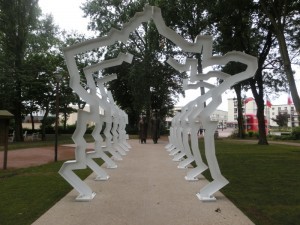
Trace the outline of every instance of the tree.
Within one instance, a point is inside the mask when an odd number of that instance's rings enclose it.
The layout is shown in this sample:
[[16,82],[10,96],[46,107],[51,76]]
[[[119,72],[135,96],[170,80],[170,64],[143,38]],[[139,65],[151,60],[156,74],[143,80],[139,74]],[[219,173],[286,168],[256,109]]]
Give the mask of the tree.
[[[29,34],[28,40],[28,44],[24,61],[24,74],[26,77],[23,82],[22,92],[24,109],[24,114],[30,114],[32,123],[32,130],[34,130],[34,123],[32,113],[35,112],[39,112],[42,108],[44,106],[39,104],[44,101],[45,96],[41,90],[46,90],[45,85],[49,84],[48,80],[42,79],[44,74],[49,74],[50,76],[47,78],[51,79],[52,72],[56,70],[56,65],[50,62],[57,64],[60,59],[62,65],[63,58],[57,50],[56,50],[59,43],[59,39],[57,37],[58,32],[58,28],[54,25],[52,16],[48,15],[39,19],[37,26],[35,30]],[[54,86],[49,89],[49,92],[53,90]],[[44,134],[41,135],[44,137]]]
[[[255,2],[249,1],[234,1],[218,2],[209,12],[216,28],[217,32],[217,46],[216,50],[225,53],[232,50],[238,50],[257,57],[258,59],[258,68],[255,74],[254,79],[250,79],[234,86],[237,95],[238,103],[238,120],[240,137],[243,137],[243,120],[241,91],[242,89],[247,90],[250,88],[255,99],[257,107],[257,115],[259,127],[259,139],[258,144],[268,144],[266,135],[264,109],[264,99],[267,88],[281,90],[284,88],[285,80],[278,76],[280,69],[276,55],[276,51],[277,43],[274,38],[273,33],[273,29],[271,25],[265,22],[266,18],[264,14],[260,11]],[[226,70],[237,70],[236,64],[228,64],[234,68],[225,67]]]
[[23,73],[24,59],[28,42],[29,33],[36,27],[38,16],[40,12],[38,6],[38,0],[12,0],[10,1],[0,0],[0,20],[1,24],[0,31],[1,35],[0,40],[3,53],[2,64],[3,71],[2,76],[6,76],[0,80],[5,81],[5,95],[3,99],[9,99],[9,102],[3,104],[15,115],[15,132],[17,141],[23,140],[22,123],[22,112],[23,108],[22,99],[22,85],[24,78]]
[[[56,106],[55,104],[57,91],[56,88],[59,81],[59,91],[64,98],[60,101],[60,107],[59,111],[64,113],[65,120],[72,111],[69,106],[74,100],[74,95],[66,83],[67,74],[65,65],[61,50],[63,43],[58,36],[60,32],[58,27],[54,25],[52,15],[47,15],[39,20],[37,28],[29,36],[29,42],[24,63],[25,65],[24,70],[27,74],[27,78],[24,82],[23,93],[23,100],[25,107],[27,113],[31,114],[33,110],[42,111],[44,112],[41,129],[42,133],[42,140],[44,140],[46,136],[45,131],[50,113],[55,114],[56,110]],[[62,79],[57,80],[54,73],[58,68],[62,68]]]
[[276,118],[272,118],[272,120],[276,122],[279,126],[280,127],[287,127],[289,115],[286,113],[281,113],[277,115]]
[[[255,75],[255,79],[249,79],[233,86],[237,96],[239,137],[244,138],[243,113],[243,99],[241,95],[242,90],[251,87],[253,87],[252,91],[257,105],[257,116],[260,124],[264,124],[264,105],[263,76],[262,72],[265,61],[266,55],[268,55],[268,51],[263,51],[263,55],[259,54],[264,44],[264,31],[260,34],[259,30],[265,29],[261,25],[261,18],[256,17],[256,9],[251,1],[237,1],[234,0],[230,1],[219,1],[218,3],[208,10],[210,20],[216,29],[216,51],[225,54],[230,51],[237,50],[258,57],[259,67]],[[224,71],[232,75],[245,70],[245,66],[235,62],[231,62],[222,69]],[[259,126],[260,128],[259,144],[268,144],[266,137],[265,126]],[[268,46],[267,50],[269,50],[272,43],[268,42]]]
[[292,60],[292,57],[289,51],[291,51],[293,46],[299,39],[299,33],[300,35],[299,26],[300,19],[299,15],[300,1],[298,0],[289,1],[285,0],[260,0],[258,3],[262,10],[265,14],[269,20],[274,30],[277,40],[279,44],[279,48],[281,56],[282,63],[289,85],[290,90],[297,113],[300,114],[300,99],[299,94],[297,91],[294,75],[291,64]]
[[63,130],[66,130],[67,126],[67,121],[71,113],[77,112],[75,111],[77,110],[70,106],[71,105],[75,105],[77,101],[77,99],[71,88],[70,88],[66,78],[67,78],[66,73],[63,74],[63,78],[60,82],[60,86],[59,86],[61,95],[60,93],[59,106],[60,106],[59,111],[60,112],[63,114],[63,120],[62,118],[63,126]]
[[[159,109],[161,117],[164,117],[172,107],[174,103],[171,97],[181,92],[181,86],[183,74],[180,74],[165,63],[165,58],[175,55],[171,50],[171,43],[160,36],[153,22],[149,21],[140,25],[138,29],[131,33],[127,43],[117,43],[107,48],[105,59],[115,58],[119,52],[129,52],[135,56],[131,65],[123,64],[117,67],[107,69],[101,74],[105,75],[115,73],[118,75],[118,80],[110,82],[109,86],[117,103],[129,114],[129,122],[132,127],[138,122],[138,118],[141,113],[145,113],[149,120],[151,111]],[[84,13],[94,19],[90,23],[90,29],[99,30],[100,36],[104,36],[113,27],[118,29],[122,28],[123,24],[133,17],[136,12],[142,11],[146,1],[129,2],[129,3],[118,1],[97,3],[97,1],[89,1],[83,7]],[[123,98],[126,93],[127,98]]]

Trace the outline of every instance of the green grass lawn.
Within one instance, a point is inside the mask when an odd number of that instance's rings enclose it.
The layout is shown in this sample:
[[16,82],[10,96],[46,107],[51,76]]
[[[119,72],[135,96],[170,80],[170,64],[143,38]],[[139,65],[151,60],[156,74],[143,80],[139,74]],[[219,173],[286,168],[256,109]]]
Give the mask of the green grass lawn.
[[[63,162],[58,162],[24,169],[8,170],[0,170],[0,225],[24,225],[33,223],[38,218],[69,192],[73,188],[57,173]],[[83,179],[87,177],[92,172],[89,168],[77,171],[76,174]],[[101,164],[101,160],[97,162]]]
[[[273,144],[268,146],[260,146],[256,144],[251,144],[236,142],[229,140],[219,140],[216,144],[217,154],[222,174],[231,182],[221,190],[221,191],[257,225],[293,225],[300,224],[300,147]],[[207,170],[204,175],[209,178],[209,174]]]
[[[222,173],[231,182],[225,187],[221,191],[257,225],[287,225],[299,224],[300,216],[300,147],[281,145],[258,146],[257,144],[243,143],[225,139],[216,141],[217,155]],[[8,170],[6,171],[0,170],[0,225],[30,224],[39,217],[53,205],[69,192],[73,188],[57,173],[61,166],[62,162],[58,162],[41,166],[24,169]],[[92,172],[88,169],[78,171],[79,176],[83,179]],[[204,175],[209,178],[209,174],[207,170]]]

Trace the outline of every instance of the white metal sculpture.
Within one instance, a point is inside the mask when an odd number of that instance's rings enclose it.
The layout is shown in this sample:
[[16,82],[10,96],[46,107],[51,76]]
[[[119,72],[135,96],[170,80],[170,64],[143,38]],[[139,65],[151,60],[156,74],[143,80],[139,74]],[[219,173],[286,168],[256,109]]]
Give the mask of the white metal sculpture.
[[[109,177],[105,171],[96,163],[93,160],[93,158],[102,158],[106,163],[108,168],[116,168],[117,166],[114,161],[105,154],[103,150],[108,150],[113,156],[117,158],[118,154],[114,152],[110,145],[103,148],[103,140],[100,134],[104,120],[110,122],[108,118],[111,118],[111,111],[107,97],[103,91],[101,99],[97,93],[97,89],[92,75],[93,73],[102,69],[114,66],[119,65],[124,61],[131,62],[132,56],[130,55],[120,54],[117,58],[100,62],[100,63],[89,66],[84,68],[84,72],[90,92],[87,91],[81,86],[79,77],[71,77],[70,82],[70,87],[83,99],[90,105],[90,112],[79,110],[78,113],[78,117],[76,129],[72,137],[76,145],[75,152],[75,160],[65,162],[59,171],[62,176],[80,193],[76,200],[81,201],[87,201],[92,199],[96,194],[72,171],[78,169],[83,169],[89,166],[97,176],[95,180],[107,180]],[[86,126],[89,121],[93,121],[95,125],[92,135],[95,141],[94,147],[94,151],[91,151],[86,154],[86,150],[87,144],[83,137],[86,130]],[[113,75],[98,80],[98,85],[103,88],[103,83],[116,78],[117,77]],[[100,116],[100,108],[104,110],[104,119]],[[106,139],[111,139],[111,136],[106,136]]]
[[[246,70],[233,76],[219,71],[211,71],[206,74],[197,74],[197,61],[196,59],[188,61],[184,66],[187,66],[190,70],[191,74],[189,80],[192,82],[198,82],[195,85],[199,87],[207,86],[210,90],[192,102],[196,106],[191,109],[188,117],[188,121],[191,129],[190,131],[192,136],[192,148],[195,157],[199,152],[198,141],[195,137],[200,127],[199,122],[203,125],[205,129],[204,141],[205,147],[205,153],[210,171],[213,181],[200,190],[200,191],[197,195],[201,200],[208,201],[215,200],[213,194],[219,190],[227,184],[228,184],[228,180],[221,174],[215,153],[214,133],[217,127],[217,121],[210,120],[210,117],[217,108],[222,102],[221,95],[228,89],[235,84],[243,80],[253,77],[257,69],[257,59],[254,57],[237,51],[230,52],[223,56],[212,56],[212,39],[208,42],[206,39],[206,47],[204,47],[202,64],[203,68],[215,65],[219,65],[223,66],[232,61],[239,62],[247,66]],[[215,87],[204,82],[204,81],[214,77],[222,79],[223,81],[219,86]],[[201,171],[206,169],[206,165],[202,161],[198,155],[197,164],[200,163],[198,170]],[[170,64],[176,68],[177,65],[171,59]],[[208,104],[204,107],[205,102]]]
[[[196,139],[193,132],[198,128],[200,122],[206,128],[205,143],[205,151],[209,167],[214,181],[202,189],[198,195],[200,199],[213,200],[213,194],[229,182],[222,176],[216,159],[213,135],[216,123],[210,120],[210,115],[221,102],[221,95],[234,84],[254,75],[257,65],[255,58],[239,52],[232,52],[222,56],[212,56],[212,38],[208,36],[197,36],[194,43],[188,41],[166,26],[158,7],[146,5],[143,12],[136,13],[132,19],[119,30],[112,28],[106,36],[97,38],[79,43],[64,49],[64,53],[70,77],[70,87],[84,100],[92,106],[90,112],[79,110],[76,130],[73,135],[73,140],[77,146],[75,150],[75,160],[65,162],[59,173],[80,193],[78,200],[91,200],[95,195],[89,187],[74,174],[73,169],[82,169],[89,165],[97,175],[97,179],[108,179],[108,174],[91,160],[95,157],[102,157],[110,168],[117,167],[114,162],[102,150],[110,151],[114,158],[121,160],[121,156],[126,154],[130,147],[126,140],[125,124],[129,122],[127,115],[116,107],[111,96],[104,88],[103,83],[116,78],[114,75],[97,80],[101,94],[101,98],[97,95],[95,82],[92,78],[92,73],[109,67],[119,65],[124,61],[131,63],[132,56],[128,54],[121,54],[115,59],[105,61],[86,67],[84,71],[90,91],[86,91],[80,84],[80,77],[75,58],[77,54],[113,44],[117,41],[126,43],[130,34],[143,23],[152,19],[159,33],[186,52],[199,53],[203,55],[202,67],[208,67],[214,65],[224,65],[231,61],[237,61],[248,65],[246,71],[231,77],[224,73],[212,71],[207,74],[197,74],[197,61],[189,58],[183,66],[172,59],[167,60],[169,64],[181,71],[190,71],[190,76],[185,87],[189,88],[195,86],[202,87],[202,86],[211,88],[205,95],[199,97],[187,106],[185,113],[176,115],[173,120],[170,138],[170,143],[167,147],[170,155],[174,156],[174,160],[181,160],[184,156],[188,158],[179,163],[179,167],[184,168],[195,159],[197,167],[187,174],[186,179],[195,180],[197,175],[207,168],[201,158]],[[95,142],[95,150],[85,155],[86,143],[83,137],[86,125],[89,120],[95,121],[96,125],[93,135]],[[218,87],[214,87],[205,82],[203,82],[211,77],[218,77],[224,80]],[[108,126],[105,132],[105,147],[99,134],[104,120]],[[192,152],[188,144],[188,133],[191,133]],[[205,109],[202,104],[211,98],[211,100]],[[99,106],[104,110],[104,117],[100,116]],[[192,85],[188,82],[197,82]]]
[[126,113],[122,110],[116,105],[112,95],[110,91],[107,92],[107,93],[109,101],[113,110],[113,127],[111,133],[112,131],[113,137],[113,147],[122,155],[126,155],[130,148],[131,148],[129,144],[127,143],[125,135],[122,135],[122,133],[124,134],[126,124],[125,126],[125,124],[126,118],[123,118]]

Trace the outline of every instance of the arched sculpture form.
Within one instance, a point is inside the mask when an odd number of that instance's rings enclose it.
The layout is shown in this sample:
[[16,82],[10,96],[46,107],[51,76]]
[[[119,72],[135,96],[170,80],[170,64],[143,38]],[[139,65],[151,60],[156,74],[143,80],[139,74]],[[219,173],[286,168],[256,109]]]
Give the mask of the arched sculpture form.
[[[109,158],[103,151],[102,146],[103,141],[100,132],[102,128],[103,121],[101,121],[99,107],[105,106],[105,102],[108,99],[101,99],[97,94],[95,83],[92,73],[101,69],[119,65],[124,61],[128,61],[131,62],[132,56],[120,54],[117,58],[109,60],[84,68],[84,73],[91,92],[87,92],[79,83],[73,82],[71,87],[76,90],[78,95],[86,101],[90,106],[90,112],[79,110],[78,113],[78,117],[76,129],[72,137],[76,145],[75,152],[75,160],[66,161],[58,172],[63,177],[80,193],[76,200],[81,201],[90,201],[96,194],[72,171],[78,169],[84,169],[87,165],[97,174],[96,180],[107,180],[109,177],[104,170],[95,163],[92,159],[95,158],[102,158],[107,164],[108,168],[116,168],[117,166],[114,161]],[[95,128],[92,133],[92,135],[95,141],[95,150],[90,152],[86,155],[85,150],[86,152],[87,143],[83,137],[86,130],[86,126],[89,121],[93,121],[95,124]],[[113,77],[106,77],[102,79],[102,83],[110,81]]]
[[[173,42],[180,47],[186,52],[194,52],[201,53],[207,38],[204,36],[199,36],[194,43],[191,43],[166,26],[162,17],[160,9],[157,7],[146,5],[143,12],[136,13],[132,19],[119,30],[112,28],[106,36],[85,41],[63,49],[64,54],[67,66],[70,76],[70,87],[84,100],[90,105],[94,104],[97,100],[96,94],[94,92],[88,93],[80,84],[80,76],[75,59],[75,56],[81,53],[94,50],[100,47],[113,45],[116,41],[120,41],[124,43],[129,39],[129,34],[139,27],[142,23],[153,19],[159,33]],[[78,113],[78,120],[76,130],[73,135],[73,139],[76,145],[75,154],[77,160],[66,162],[62,167],[59,172],[80,194],[77,200],[89,200],[93,198],[94,194],[86,184],[78,178],[72,170],[85,168],[87,161],[85,152],[87,145],[83,137],[86,129],[86,122],[92,120],[96,117],[93,110],[91,112],[87,112],[79,110]],[[92,65],[85,69],[85,73],[89,70],[97,71],[96,67],[99,64]],[[88,86],[94,86],[94,81],[87,76]],[[98,141],[96,144],[96,148],[100,148]],[[99,126],[94,134],[98,133]],[[114,163],[106,158],[107,162]]]
[[[204,136],[205,148],[205,153],[210,171],[213,181],[200,190],[201,191],[197,195],[201,200],[208,201],[215,200],[213,194],[229,183],[225,177],[221,174],[215,153],[214,134],[217,127],[217,121],[213,121],[209,118],[222,102],[221,95],[228,89],[235,84],[243,80],[253,77],[257,69],[257,61],[255,57],[236,51],[230,52],[223,56],[212,56],[212,52],[207,50],[208,48],[204,48],[203,57],[203,63],[202,61],[203,68],[215,65],[225,65],[232,61],[240,62],[247,66],[246,70],[233,76],[219,71],[211,71],[206,74],[197,74],[196,71],[197,66],[194,62],[191,67],[191,72],[190,81],[194,82],[199,81],[195,84],[201,87],[205,83],[202,81],[215,77],[222,79],[223,81],[218,87],[210,87],[210,90],[203,95],[194,100],[197,106],[193,108],[188,117],[191,128],[191,132],[194,136],[200,127],[199,122],[203,125],[206,131]],[[192,139],[192,147],[194,154],[200,150],[195,149],[195,135]],[[208,100],[210,101],[205,108],[204,103]]]
[[[185,52],[202,53],[203,57],[202,64],[204,68],[213,65],[223,65],[231,61],[238,61],[246,64],[248,67],[246,71],[235,76],[224,79],[224,81],[219,87],[212,89],[203,96],[198,98],[188,117],[188,122],[190,126],[199,121],[205,126],[208,126],[205,137],[205,149],[208,162],[214,181],[209,185],[200,191],[200,199],[212,199],[212,194],[227,184],[227,180],[221,175],[215,155],[214,142],[206,136],[210,135],[212,129],[214,128],[215,124],[211,122],[209,116],[217,107],[221,102],[221,95],[235,83],[254,75],[256,68],[256,61],[248,55],[234,52],[221,56],[212,56],[212,38],[209,36],[197,36],[194,43],[191,43],[166,26],[162,17],[160,9],[158,7],[146,5],[143,11],[136,13],[132,19],[119,30],[112,28],[106,36],[85,41],[66,48],[63,50],[70,77],[70,87],[84,100],[90,105],[95,104],[99,107],[99,99],[94,91],[88,92],[80,85],[80,75],[76,64],[75,57],[78,54],[96,49],[100,47],[113,45],[117,40],[126,43],[129,38],[130,33],[139,27],[143,22],[147,22],[152,19],[159,33],[163,36],[171,41]],[[96,120],[96,115],[100,110],[92,108],[90,112],[78,110],[78,117],[77,126],[73,135],[73,139],[76,145],[75,153],[76,160],[66,162],[61,168],[60,173],[80,194],[77,200],[89,200],[93,198],[94,194],[88,186],[74,174],[72,170],[85,168],[87,161],[85,150],[86,150],[86,143],[83,137],[87,121]],[[212,76],[217,77],[224,74],[218,72],[213,72],[206,75],[196,73],[196,67],[190,66],[191,72],[190,81],[200,83]],[[105,62],[89,66],[85,69],[85,73],[89,75],[88,70],[97,71],[104,68]],[[171,150],[170,154],[176,154],[178,150],[183,152],[184,148],[182,141],[178,141],[174,140],[176,147]],[[174,136],[181,134],[181,121],[178,117],[173,132]],[[101,148],[98,134],[99,130],[99,125],[94,132],[97,142],[95,145],[95,150]],[[94,87],[94,81],[86,75],[90,90]],[[200,105],[208,99],[213,99],[205,109]],[[106,118],[111,125],[111,113],[106,113],[110,118]],[[128,118],[125,114],[125,122],[120,123],[122,126],[128,122]],[[110,130],[107,134],[107,139],[111,141]],[[112,164],[114,162],[109,159],[105,159]],[[106,143],[109,148],[111,143]],[[121,136],[123,138],[125,134],[123,132]],[[129,145],[125,141],[123,145]],[[193,65],[195,64],[192,59]]]

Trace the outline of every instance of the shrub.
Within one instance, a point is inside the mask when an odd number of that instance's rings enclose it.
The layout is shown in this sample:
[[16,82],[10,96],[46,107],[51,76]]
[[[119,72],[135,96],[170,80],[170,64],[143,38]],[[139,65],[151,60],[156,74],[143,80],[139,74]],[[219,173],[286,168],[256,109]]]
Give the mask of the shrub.
[[291,135],[284,135],[282,136],[273,136],[272,139],[275,140],[294,140],[295,138]]
[[293,139],[298,140],[300,139],[300,127],[295,127],[292,132],[291,135],[293,138]]
[[63,130],[63,127],[59,127],[59,128],[61,131],[61,133],[69,134],[73,134],[76,128],[76,124],[71,124],[73,125],[67,125],[65,130]]
[[248,135],[249,137],[253,137],[254,132],[250,130],[249,132],[248,130]]
[[137,135],[139,133],[138,128],[137,126],[133,126],[128,124],[126,126],[126,130],[127,134],[133,135]]

